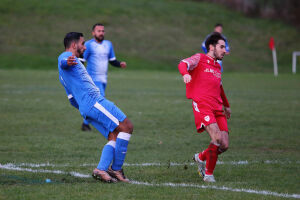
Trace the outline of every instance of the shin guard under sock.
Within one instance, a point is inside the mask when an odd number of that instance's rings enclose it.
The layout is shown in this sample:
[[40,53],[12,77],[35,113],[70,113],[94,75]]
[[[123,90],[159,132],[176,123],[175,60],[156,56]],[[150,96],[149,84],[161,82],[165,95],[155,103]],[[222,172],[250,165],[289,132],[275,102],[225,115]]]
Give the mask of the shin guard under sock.
[[215,168],[218,157],[218,147],[220,147],[216,145],[211,143],[208,147],[207,151],[206,152],[206,167],[205,174],[208,175],[212,175]]
[[101,170],[107,171],[109,167],[109,166],[113,160],[115,151],[116,142],[111,140],[111,141],[108,142],[103,148],[99,163],[97,167],[100,171]]
[[131,134],[123,132],[120,132],[117,137],[116,143],[115,154],[112,166],[112,169],[116,171],[119,170],[121,170],[124,162],[127,151],[128,144],[131,136]]

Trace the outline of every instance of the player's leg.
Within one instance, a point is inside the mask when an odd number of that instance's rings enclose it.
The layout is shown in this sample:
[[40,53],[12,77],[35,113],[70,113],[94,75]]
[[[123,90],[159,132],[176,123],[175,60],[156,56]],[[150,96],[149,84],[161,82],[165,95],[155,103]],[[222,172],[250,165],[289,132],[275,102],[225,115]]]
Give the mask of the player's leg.
[[[213,123],[215,119],[210,109],[206,106],[200,103],[193,101],[192,103],[193,107],[193,111],[194,115],[196,128],[199,133],[203,132],[208,124]],[[204,177],[205,175],[205,166],[206,156],[208,149],[205,150],[199,153],[197,153],[193,156],[193,160],[197,163],[198,167],[198,172],[199,176]]]
[[108,143],[104,146],[99,163],[97,167],[94,171],[98,172],[100,179],[104,179],[105,183],[110,181],[106,181],[107,176],[102,177],[104,173],[105,174],[112,178],[106,171],[108,171],[109,166],[113,160],[115,155],[115,149],[117,146],[116,142],[119,129],[119,126],[123,127],[124,122],[127,116],[116,106],[111,102],[105,99],[103,101],[97,102],[87,115],[90,120],[92,125],[106,138],[108,139]]
[[114,136],[116,140],[116,145],[114,159],[111,167],[108,172],[109,174],[120,181],[126,182],[130,182],[129,181],[125,176],[122,167],[124,163],[130,138],[133,131],[133,126],[129,119],[127,118],[122,122],[121,122],[114,132],[115,133]]
[[211,138],[211,142],[208,147],[206,151],[206,166],[205,175],[203,180],[209,182],[215,182],[215,180],[213,174],[216,164],[218,157],[218,151],[220,144],[221,146],[222,139],[221,132],[217,124],[218,123],[212,123],[205,127],[206,130],[209,134]]
[[221,111],[216,111],[214,112],[214,116],[209,117],[216,119],[211,122],[217,122],[207,125],[205,128],[206,130],[209,134],[211,138],[211,142],[209,146],[206,150],[201,153],[202,157],[206,159],[206,167],[205,174],[207,178],[204,177],[204,180],[208,181],[212,180],[214,182],[213,172],[215,168],[217,160],[219,155],[227,150],[229,145],[229,140],[227,122],[226,116],[224,115],[223,111],[219,110]]
[[[125,114],[116,106],[113,103],[106,99],[96,103],[90,114],[93,118],[97,120],[99,124],[101,124],[102,128],[96,128],[110,141],[115,141],[115,149],[113,158],[112,169],[107,171],[112,175],[121,181],[127,182],[129,181],[124,175],[122,168],[125,158],[127,151],[128,144],[133,130],[133,126],[129,119],[127,119]],[[102,156],[99,163],[101,163]]]
[[222,136],[221,142],[222,140],[220,147],[219,145],[218,154],[219,155],[223,153],[228,150],[229,144],[229,136],[228,132],[224,131],[221,131],[221,138]]
[[[109,175],[107,172],[110,165],[113,160],[115,148],[115,141],[109,138],[108,137],[108,141],[103,147],[101,155],[100,160],[97,167],[93,170],[93,174],[92,175],[95,179],[100,180],[107,183],[112,183],[117,182],[117,180]],[[101,133],[105,133],[103,135],[107,138],[106,132],[107,134],[108,132],[108,131],[102,124],[95,120],[89,120],[92,125]]]
[[216,120],[218,125],[221,132],[221,144],[218,150],[218,154],[224,153],[228,149],[229,145],[229,138],[227,122],[226,116],[224,115],[223,111],[217,111],[216,114]]

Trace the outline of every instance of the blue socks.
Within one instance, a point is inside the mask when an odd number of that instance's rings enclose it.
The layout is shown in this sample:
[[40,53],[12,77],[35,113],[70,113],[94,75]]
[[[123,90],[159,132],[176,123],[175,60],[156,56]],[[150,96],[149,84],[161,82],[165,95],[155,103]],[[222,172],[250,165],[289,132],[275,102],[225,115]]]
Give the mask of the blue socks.
[[110,140],[103,148],[101,156],[99,163],[97,167],[97,169],[107,171],[110,165],[114,158],[116,143],[117,142]]
[[117,137],[116,141],[109,141],[103,148],[101,156],[97,169],[105,171],[107,171],[111,163],[112,162],[113,162],[112,167],[113,170],[118,171],[116,170],[121,170],[124,162],[127,151],[128,144],[131,136],[131,134],[123,132],[120,132]]
[[115,154],[113,161],[112,168],[114,171],[121,170],[124,162],[127,151],[128,144],[131,136],[131,134],[123,132],[120,132],[117,137],[116,141]]

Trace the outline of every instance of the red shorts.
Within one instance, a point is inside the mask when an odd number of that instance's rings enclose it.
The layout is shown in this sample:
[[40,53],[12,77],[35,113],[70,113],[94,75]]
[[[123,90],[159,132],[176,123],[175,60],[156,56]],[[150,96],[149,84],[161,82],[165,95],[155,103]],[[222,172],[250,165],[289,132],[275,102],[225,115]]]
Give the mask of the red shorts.
[[223,110],[213,110],[208,106],[204,104],[196,103],[198,102],[193,101],[193,109],[195,121],[195,124],[198,132],[200,133],[204,131],[205,129],[204,127],[208,126],[209,124],[216,123],[218,124],[220,130],[228,132],[227,120]]

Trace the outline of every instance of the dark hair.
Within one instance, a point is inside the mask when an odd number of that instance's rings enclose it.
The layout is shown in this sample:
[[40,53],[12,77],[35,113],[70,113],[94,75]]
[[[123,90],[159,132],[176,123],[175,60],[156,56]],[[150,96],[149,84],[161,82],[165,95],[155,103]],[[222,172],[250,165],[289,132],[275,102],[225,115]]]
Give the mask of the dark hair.
[[66,49],[70,47],[71,43],[75,41],[76,42],[78,42],[81,36],[82,38],[83,36],[83,34],[78,32],[70,32],[68,33],[67,33],[64,39],[64,45]]
[[215,24],[215,27],[220,27],[218,26],[222,27],[224,26],[220,23],[216,23],[218,24]]
[[218,42],[219,40],[223,40],[225,43],[225,40],[223,36],[219,33],[217,32],[213,32],[207,39],[205,43],[205,48],[206,46],[207,51],[209,51],[209,45],[211,45],[215,46]]
[[97,23],[93,25],[92,29],[94,32],[95,27],[98,26],[105,26],[101,23]]

